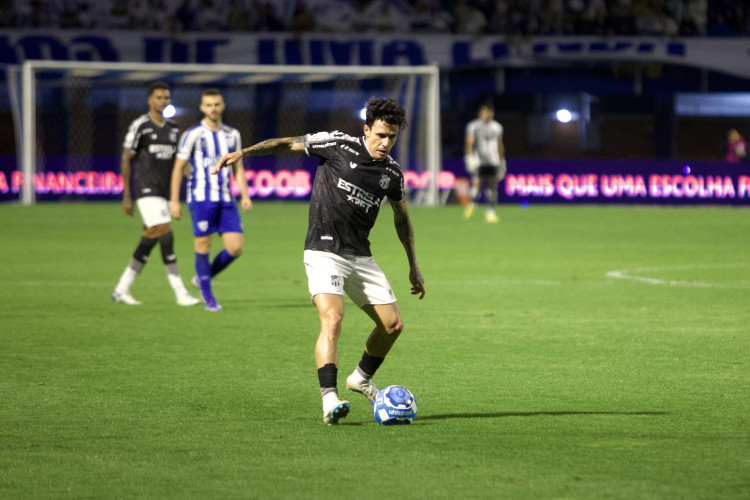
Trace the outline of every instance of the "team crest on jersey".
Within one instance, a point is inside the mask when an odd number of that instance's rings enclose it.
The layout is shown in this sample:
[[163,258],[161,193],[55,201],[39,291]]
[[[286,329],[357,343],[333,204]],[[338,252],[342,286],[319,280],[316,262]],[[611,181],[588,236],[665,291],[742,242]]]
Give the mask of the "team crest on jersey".
[[358,166],[357,163],[353,162],[350,162],[349,165],[351,169],[353,169],[357,167]]
[[379,184],[382,189],[388,189],[390,181],[390,176],[389,178],[386,174],[382,174],[380,179]]
[[233,150],[235,147],[235,137],[228,135],[226,137],[226,143],[229,150]]
[[178,129],[174,128],[175,129],[170,130],[169,139],[170,137],[170,142],[177,142],[178,136]]

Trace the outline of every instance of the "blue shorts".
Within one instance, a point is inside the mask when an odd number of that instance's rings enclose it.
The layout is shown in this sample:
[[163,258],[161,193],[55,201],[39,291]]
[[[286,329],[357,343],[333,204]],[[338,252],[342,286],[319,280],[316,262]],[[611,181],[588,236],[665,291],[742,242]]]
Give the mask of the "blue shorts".
[[242,221],[235,202],[190,202],[189,207],[193,224],[193,233],[195,237],[205,236],[216,233],[243,233]]

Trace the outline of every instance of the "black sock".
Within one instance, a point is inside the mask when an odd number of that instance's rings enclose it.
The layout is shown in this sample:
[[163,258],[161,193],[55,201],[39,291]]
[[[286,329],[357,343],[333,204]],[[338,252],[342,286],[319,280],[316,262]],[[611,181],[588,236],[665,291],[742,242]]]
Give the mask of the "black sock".
[[160,245],[163,262],[165,265],[175,263],[176,261],[176,256],[174,252],[174,241],[173,232],[171,231],[166,233],[159,238]]
[[329,393],[337,390],[337,365],[330,363],[325,365],[317,370],[321,391],[321,395],[324,396]]
[[365,351],[363,354],[362,358],[357,367],[358,370],[363,377],[368,379],[372,378],[384,360],[384,358],[376,357],[370,355]]

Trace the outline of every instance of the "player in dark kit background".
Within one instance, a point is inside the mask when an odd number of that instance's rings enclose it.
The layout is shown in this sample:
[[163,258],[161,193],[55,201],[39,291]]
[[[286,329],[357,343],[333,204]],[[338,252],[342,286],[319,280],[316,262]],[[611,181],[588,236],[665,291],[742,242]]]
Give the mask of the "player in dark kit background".
[[271,139],[223,156],[212,170],[213,174],[247,156],[260,156],[295,151],[318,157],[319,161],[312,191],[304,256],[310,294],[319,314],[321,330],[314,349],[323,405],[324,423],[335,424],[349,413],[350,402],[338,398],[337,380],[339,357],[337,342],[341,333],[344,314],[344,293],[374,321],[375,327],[367,340],[362,358],[353,373],[347,377],[347,389],[364,394],[371,403],[379,390],[371,380],[404,327],[394,294],[384,274],[372,258],[368,237],[377,217],[381,201],[387,197],[393,209],[396,232],[407,254],[411,293],[422,299],[425,294],[424,281],[415,255],[414,234],[408,212],[401,169],[389,154],[406,122],[404,110],[393,99],[371,98],[367,104],[363,136],[353,137],[340,132],[321,132],[303,136]]
[[[185,287],[178,269],[174,248],[174,241],[168,204],[173,161],[176,151],[179,132],[178,125],[162,115],[171,98],[169,86],[163,82],[153,82],[148,89],[149,112],[140,116],[131,123],[124,141],[121,162],[121,171],[123,178],[123,212],[131,217],[134,212],[134,197],[143,221],[143,230],[140,242],[112,293],[112,300],[132,306],[142,303],[131,296],[130,287],[145,265],[154,246],[159,244],[168,280],[175,294],[177,305],[190,306],[198,304],[200,300],[190,295]],[[131,172],[133,176],[133,195],[131,191]],[[135,172],[131,169],[135,159]]]

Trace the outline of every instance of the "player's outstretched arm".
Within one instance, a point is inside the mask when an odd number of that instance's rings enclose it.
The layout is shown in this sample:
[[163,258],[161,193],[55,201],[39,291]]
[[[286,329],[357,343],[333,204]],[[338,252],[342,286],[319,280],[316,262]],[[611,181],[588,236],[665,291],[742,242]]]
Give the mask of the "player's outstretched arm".
[[410,220],[406,200],[403,199],[399,201],[389,200],[394,212],[394,221],[398,237],[406,251],[410,269],[409,274],[409,278],[411,285],[411,294],[418,295],[420,300],[424,297],[426,292],[424,284],[424,279],[419,268],[416,258],[413,227]]
[[275,138],[266,140],[238,151],[227,154],[222,156],[210,172],[213,175],[217,174],[222,168],[233,165],[245,156],[267,156],[285,152],[304,151],[304,143],[302,135],[297,137]]

